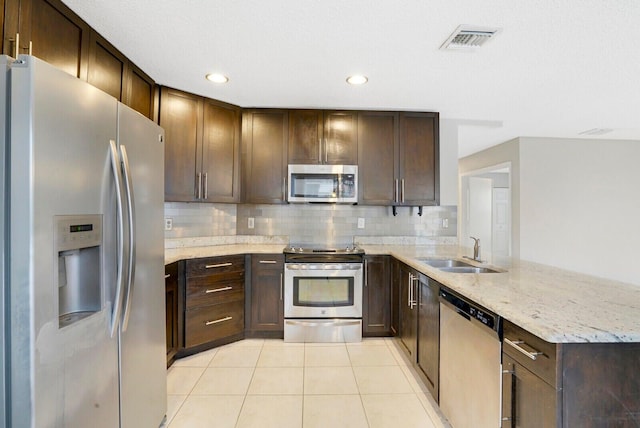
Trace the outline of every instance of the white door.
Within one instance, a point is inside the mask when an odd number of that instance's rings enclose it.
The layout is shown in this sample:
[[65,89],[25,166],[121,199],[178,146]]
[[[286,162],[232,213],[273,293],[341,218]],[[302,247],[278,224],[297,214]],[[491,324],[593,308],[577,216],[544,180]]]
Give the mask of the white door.
[[492,239],[493,247],[492,249],[493,255],[502,256],[510,256],[510,188],[493,188],[492,228]]
[[488,178],[469,177],[468,210],[468,236],[461,237],[461,242],[465,245],[471,245],[474,243],[468,238],[471,236],[479,238],[481,247],[489,251],[492,247],[492,186],[492,180]]

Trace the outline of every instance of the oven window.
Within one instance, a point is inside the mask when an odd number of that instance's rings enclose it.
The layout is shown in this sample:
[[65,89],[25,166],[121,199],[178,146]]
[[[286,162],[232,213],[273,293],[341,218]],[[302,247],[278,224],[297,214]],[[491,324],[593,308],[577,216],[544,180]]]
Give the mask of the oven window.
[[315,277],[311,278],[299,277],[295,277],[293,283],[293,306],[326,307],[354,306],[354,277]]

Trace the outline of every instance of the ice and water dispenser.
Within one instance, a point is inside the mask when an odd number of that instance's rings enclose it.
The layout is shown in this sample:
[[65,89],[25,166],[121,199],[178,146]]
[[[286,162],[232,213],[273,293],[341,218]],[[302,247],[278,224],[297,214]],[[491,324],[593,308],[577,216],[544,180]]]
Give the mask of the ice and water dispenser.
[[101,310],[101,292],[102,270],[101,258],[102,236],[102,215],[78,215],[76,216],[55,216],[55,249],[57,264],[57,280],[59,327],[64,327]]

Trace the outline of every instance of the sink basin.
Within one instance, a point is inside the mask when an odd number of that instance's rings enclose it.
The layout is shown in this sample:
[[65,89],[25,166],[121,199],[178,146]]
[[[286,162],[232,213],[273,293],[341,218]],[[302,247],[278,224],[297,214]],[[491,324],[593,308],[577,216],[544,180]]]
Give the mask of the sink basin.
[[446,272],[455,273],[500,273],[501,271],[485,267],[479,267],[461,260],[455,259],[447,259],[425,258],[418,258],[418,261]]
[[449,268],[470,267],[475,267],[473,265],[460,260],[454,259],[442,259],[420,258],[419,261],[424,263],[430,266],[442,269],[443,268]]
[[476,267],[468,265],[468,266],[443,267],[439,268],[439,269],[446,272],[455,273],[500,273],[500,271],[489,268],[483,267]]

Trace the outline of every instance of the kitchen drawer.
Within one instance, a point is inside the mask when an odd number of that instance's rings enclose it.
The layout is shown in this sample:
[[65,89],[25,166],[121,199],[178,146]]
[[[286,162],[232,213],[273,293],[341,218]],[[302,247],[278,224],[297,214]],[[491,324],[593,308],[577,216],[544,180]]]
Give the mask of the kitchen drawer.
[[186,347],[191,347],[243,332],[244,328],[244,300],[237,301],[214,305],[197,307],[186,311],[186,333],[185,341]]
[[514,324],[504,319],[503,328],[503,352],[507,354],[521,365],[553,386],[557,386],[556,371],[556,344],[547,342]]
[[210,305],[237,300],[244,300],[244,272],[232,281],[215,281],[208,277],[204,277],[188,278],[186,288],[186,308],[191,309],[198,306],[206,305]]
[[244,271],[244,255],[237,256],[213,257],[187,260],[186,274],[187,278],[201,276],[224,274],[233,272]]

